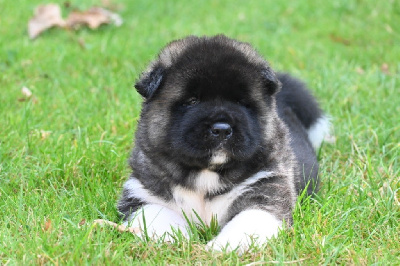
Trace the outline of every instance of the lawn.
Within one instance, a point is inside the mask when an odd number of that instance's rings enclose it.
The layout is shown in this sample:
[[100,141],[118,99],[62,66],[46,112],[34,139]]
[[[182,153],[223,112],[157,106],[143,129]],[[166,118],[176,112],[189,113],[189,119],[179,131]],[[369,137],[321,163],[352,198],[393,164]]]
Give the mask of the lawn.
[[[226,0],[178,1],[110,1],[112,5],[125,21],[121,27],[107,25],[95,30],[83,28],[77,31],[58,29],[49,30],[33,41],[28,38],[27,23],[37,5],[46,2],[35,0],[0,0],[0,265],[29,264],[246,264],[278,263],[319,264],[400,264],[400,119],[400,2],[395,0],[379,1],[368,0],[306,1],[230,1]],[[93,220],[102,218],[118,222],[116,204],[121,187],[129,172],[127,162],[142,100],[133,88],[134,81],[147,64],[167,42],[190,34],[211,35],[221,33],[253,44],[275,69],[289,72],[306,81],[332,119],[336,143],[324,145],[319,153],[321,188],[317,196],[298,206],[294,215],[295,224],[263,247],[239,256],[235,253],[212,253],[204,249],[205,240],[199,237],[170,244],[141,241],[128,233],[120,233],[110,228],[93,227]],[[60,1],[65,16],[72,8],[85,9],[102,1]],[[20,92],[23,87],[29,88],[33,95],[28,98]]]

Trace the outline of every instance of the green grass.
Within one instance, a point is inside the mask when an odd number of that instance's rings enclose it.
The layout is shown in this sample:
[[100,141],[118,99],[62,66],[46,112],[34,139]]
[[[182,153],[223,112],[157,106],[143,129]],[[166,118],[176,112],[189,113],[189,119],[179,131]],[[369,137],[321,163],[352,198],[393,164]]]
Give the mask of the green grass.
[[[400,264],[400,162],[400,119],[400,4],[397,0],[279,1],[116,1],[125,23],[120,28],[105,26],[95,31],[84,29],[75,32],[56,29],[50,30],[34,41],[29,40],[26,29],[28,19],[32,16],[34,7],[44,1],[30,0],[0,0],[0,264],[161,264],[244,264],[255,262],[314,264]],[[140,98],[133,88],[134,80],[165,43],[189,34],[210,35],[220,33],[252,43],[271,63],[275,69],[288,71],[305,80],[333,119],[336,144],[326,144],[319,154],[322,183],[318,196],[296,209],[294,226],[282,233],[263,248],[239,256],[234,253],[210,253],[204,249],[205,238],[199,235],[191,240],[181,240],[174,244],[143,242],[129,234],[120,233],[108,228],[94,228],[91,221],[101,218],[118,221],[115,204],[121,187],[129,172],[127,162],[140,109]],[[71,5],[82,9],[102,2],[71,0]],[[24,100],[21,90],[24,85],[32,90],[33,98]]]

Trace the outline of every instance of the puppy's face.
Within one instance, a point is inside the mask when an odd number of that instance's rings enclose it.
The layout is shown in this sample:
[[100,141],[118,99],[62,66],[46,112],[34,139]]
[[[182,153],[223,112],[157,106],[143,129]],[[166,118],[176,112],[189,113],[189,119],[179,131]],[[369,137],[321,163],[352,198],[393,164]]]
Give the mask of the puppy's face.
[[251,158],[256,151],[260,149],[264,134],[271,97],[275,92],[278,86],[273,72],[264,65],[256,64],[244,54],[231,46],[232,40],[226,38],[224,42],[201,42],[187,46],[174,58],[173,63],[166,66],[161,62],[157,62],[145,77],[136,84],[138,91],[147,98],[142,116],[147,118],[149,141],[154,140],[154,148],[168,152],[183,164],[190,166],[204,167],[212,165],[226,165]]

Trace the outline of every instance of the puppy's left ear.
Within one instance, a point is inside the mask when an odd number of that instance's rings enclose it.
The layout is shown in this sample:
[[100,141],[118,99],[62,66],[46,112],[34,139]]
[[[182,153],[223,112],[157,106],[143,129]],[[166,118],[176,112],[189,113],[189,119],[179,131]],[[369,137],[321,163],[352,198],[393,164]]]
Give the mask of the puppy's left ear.
[[147,72],[142,74],[137,82],[136,81],[135,87],[138,92],[145,98],[147,99],[151,98],[160,86],[163,79],[164,73],[164,68],[161,66],[154,66],[151,70]]
[[270,68],[264,68],[261,72],[262,78],[268,95],[272,95],[276,93],[280,90],[281,84],[276,75],[274,71]]

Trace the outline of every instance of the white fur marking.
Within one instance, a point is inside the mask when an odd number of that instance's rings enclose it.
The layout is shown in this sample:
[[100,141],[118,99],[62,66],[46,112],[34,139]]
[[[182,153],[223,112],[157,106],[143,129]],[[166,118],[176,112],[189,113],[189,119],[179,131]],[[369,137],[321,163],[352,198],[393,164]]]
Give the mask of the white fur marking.
[[157,204],[167,207],[171,206],[166,202],[160,198],[154,195],[149,191],[145,188],[143,186],[140,182],[140,181],[134,178],[130,178],[124,185],[124,188],[128,190],[130,192],[129,196],[134,197],[143,201],[146,202]]
[[213,165],[220,165],[226,163],[228,161],[228,157],[226,153],[221,151],[218,151],[214,153],[210,161],[210,164]]
[[215,172],[208,170],[202,170],[196,178],[195,185],[195,187],[196,191],[204,193],[217,191],[223,188],[222,184],[219,181],[219,175]]
[[270,177],[274,173],[270,171],[261,171],[259,172],[258,172],[249,178],[247,179],[243,182],[238,185],[241,186],[241,187],[250,185],[256,182],[260,179]]
[[282,225],[282,221],[279,220],[269,212],[262,210],[253,209],[243,211],[234,217],[222,230],[214,239],[207,244],[208,247],[220,251],[226,248],[228,250],[233,250],[237,248],[240,253],[244,252],[249,248],[253,241],[258,246],[266,242],[266,240],[277,235]]
[[318,118],[316,122],[312,124],[308,130],[308,137],[314,148],[314,149],[318,149],[322,143],[324,139],[324,137],[329,135],[330,131],[330,122],[328,117],[324,116],[321,116],[323,117]]
[[[146,189],[143,186],[137,179],[133,178],[130,179],[125,183],[124,188],[129,190],[131,196],[153,205],[157,205],[161,208],[164,207],[170,211],[174,211],[174,215],[178,215],[183,219],[182,211],[192,220],[197,221],[196,215],[194,215],[193,210],[199,215],[203,222],[207,223],[208,225],[215,214],[220,225],[225,224],[229,207],[237,197],[250,190],[248,186],[263,178],[267,178],[274,173],[267,171],[261,171],[232,188],[232,190],[224,194],[215,197],[211,200],[205,200],[206,191],[195,191],[184,188],[181,186],[174,187],[172,191],[173,196],[173,200],[168,202],[154,195]],[[216,188],[221,186],[217,181],[216,177],[212,171],[204,170],[201,175],[207,175],[199,177],[207,177],[212,176],[214,181],[203,187]],[[128,220],[134,219],[139,213],[130,216]],[[164,218],[161,218],[160,223],[164,223]],[[160,219],[158,215],[156,219]]]
[[[186,238],[188,235],[187,228],[186,230],[187,225],[186,221],[179,215],[174,211],[163,206],[155,204],[148,204],[137,210],[134,214],[131,214],[128,220],[123,224],[126,226],[140,228],[142,233],[140,236],[143,237],[146,229],[148,236],[154,239],[164,236],[166,241],[172,241],[174,240],[171,236],[174,230],[180,230]],[[143,222],[143,217],[146,219]],[[147,225],[145,230],[144,225]]]
[[243,182],[234,187],[232,190],[227,193],[223,194],[212,199],[212,201],[207,202],[206,206],[208,211],[211,215],[208,216],[206,220],[208,224],[211,221],[212,215],[217,215],[217,219],[220,225],[225,223],[226,216],[230,206],[234,200],[244,193],[250,190],[248,186],[254,183],[263,178],[267,178],[273,174],[273,172],[265,171],[260,171]]
[[194,218],[196,217],[193,211],[194,211],[203,219],[207,216],[205,207],[204,194],[202,193],[198,193],[192,190],[187,189],[180,186],[176,186],[173,190],[173,198],[175,199],[175,203],[173,206],[176,211],[181,214],[183,212],[192,220],[198,220]]
[[263,178],[266,178],[272,175],[272,172],[266,171],[260,171],[243,182],[237,185],[230,191],[224,194],[215,197],[210,201],[204,199],[204,194],[189,190],[179,186],[175,187],[173,191],[173,195],[176,205],[172,207],[179,212],[182,211],[192,219],[196,217],[193,212],[193,210],[199,215],[203,222],[207,223],[208,225],[215,214],[220,225],[225,223],[226,216],[230,206],[235,199],[250,189],[248,186]]

